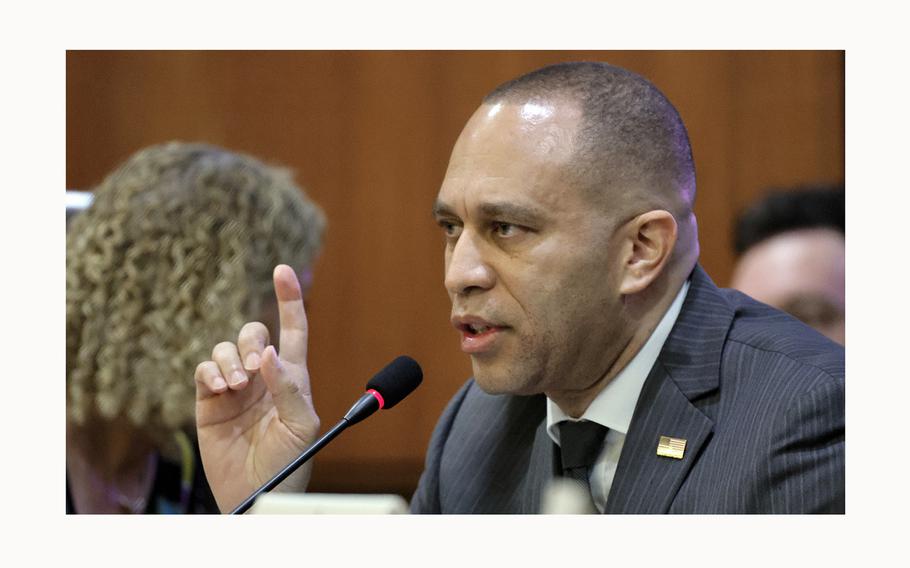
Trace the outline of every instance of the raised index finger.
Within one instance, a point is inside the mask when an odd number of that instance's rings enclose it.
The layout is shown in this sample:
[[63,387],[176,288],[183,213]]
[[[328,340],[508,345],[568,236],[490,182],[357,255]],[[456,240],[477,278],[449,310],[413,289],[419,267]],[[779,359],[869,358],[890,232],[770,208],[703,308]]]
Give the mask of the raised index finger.
[[277,265],[273,273],[273,278],[279,313],[279,357],[293,364],[306,365],[308,329],[306,314],[304,308],[300,284],[294,271],[289,265]]

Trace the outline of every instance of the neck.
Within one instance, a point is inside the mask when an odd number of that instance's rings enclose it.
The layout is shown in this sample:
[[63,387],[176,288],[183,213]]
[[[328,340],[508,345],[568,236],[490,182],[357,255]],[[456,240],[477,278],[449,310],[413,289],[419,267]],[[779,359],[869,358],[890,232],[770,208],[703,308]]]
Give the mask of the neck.
[[624,322],[632,322],[633,329],[615,349],[616,353],[607,370],[585,388],[550,391],[546,392],[546,396],[555,402],[565,414],[573,418],[580,418],[599,394],[634,358],[649,339],[674,300],[685,278],[667,278],[654,281],[651,287],[636,297],[624,297]]

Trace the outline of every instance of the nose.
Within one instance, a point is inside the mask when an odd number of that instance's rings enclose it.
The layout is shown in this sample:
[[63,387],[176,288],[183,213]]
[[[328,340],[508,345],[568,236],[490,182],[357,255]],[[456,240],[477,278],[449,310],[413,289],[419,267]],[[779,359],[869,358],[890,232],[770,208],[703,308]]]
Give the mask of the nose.
[[450,296],[465,295],[489,289],[493,286],[495,279],[494,273],[490,266],[485,261],[481,243],[476,242],[477,236],[469,231],[465,230],[458,239],[453,248],[449,249],[446,258],[445,286]]

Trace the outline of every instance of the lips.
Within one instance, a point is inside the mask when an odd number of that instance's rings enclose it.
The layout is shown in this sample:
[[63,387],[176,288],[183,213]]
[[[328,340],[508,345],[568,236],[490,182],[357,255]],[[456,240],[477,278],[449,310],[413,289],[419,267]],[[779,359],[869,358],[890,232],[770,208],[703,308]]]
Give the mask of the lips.
[[510,327],[491,322],[479,316],[465,315],[453,317],[451,321],[453,326],[462,333],[461,349],[466,353],[473,354],[487,353],[494,350],[502,334]]
[[459,316],[452,316],[451,321],[452,325],[464,333],[475,334],[481,334],[494,329],[502,329],[508,327],[485,319],[479,316],[469,315],[461,315]]

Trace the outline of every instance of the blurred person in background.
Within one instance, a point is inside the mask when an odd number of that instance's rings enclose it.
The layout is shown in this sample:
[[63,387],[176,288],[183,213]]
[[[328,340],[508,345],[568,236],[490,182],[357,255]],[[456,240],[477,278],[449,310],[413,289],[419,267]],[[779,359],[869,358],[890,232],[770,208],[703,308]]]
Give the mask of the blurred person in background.
[[843,186],[814,186],[772,191],[741,214],[736,222],[734,248],[739,257],[731,281],[731,286],[762,302],[786,311],[840,344],[845,345],[845,195]]
[[67,513],[201,513],[218,511],[201,470],[194,430],[194,368],[216,343],[230,337],[245,322],[253,318],[270,324],[277,319],[277,307],[272,286],[272,269],[281,262],[294,267],[307,288],[311,266],[320,250],[325,221],[321,209],[294,183],[288,170],[268,166],[253,158],[209,145],[172,142],[140,150],[95,188],[93,203],[68,224],[66,278],[67,382]]

